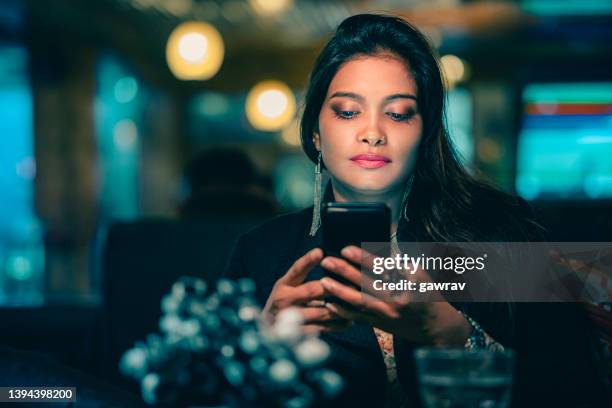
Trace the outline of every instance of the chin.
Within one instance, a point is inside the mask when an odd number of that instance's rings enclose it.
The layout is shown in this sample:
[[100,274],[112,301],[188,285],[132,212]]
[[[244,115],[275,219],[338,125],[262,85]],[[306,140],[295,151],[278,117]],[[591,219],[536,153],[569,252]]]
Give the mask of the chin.
[[387,182],[383,182],[370,180],[360,182],[348,184],[348,187],[352,190],[360,194],[365,195],[378,195],[386,193],[390,190],[391,183]]
[[396,180],[398,176],[389,171],[375,172],[377,173],[371,172],[367,175],[353,169],[352,171],[346,171],[336,175],[335,182],[340,184],[343,189],[349,190],[361,195],[368,196],[374,196],[387,193],[398,187]]

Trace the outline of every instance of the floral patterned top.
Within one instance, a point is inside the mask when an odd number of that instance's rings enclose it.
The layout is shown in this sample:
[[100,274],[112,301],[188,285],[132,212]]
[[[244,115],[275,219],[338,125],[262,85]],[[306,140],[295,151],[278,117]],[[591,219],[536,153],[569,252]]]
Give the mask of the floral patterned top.
[[387,387],[385,395],[385,407],[391,408],[394,407],[403,407],[406,403],[406,396],[405,396],[397,376],[397,369],[393,345],[393,335],[377,328],[374,328],[377,340],[381,350],[386,368],[387,378]]

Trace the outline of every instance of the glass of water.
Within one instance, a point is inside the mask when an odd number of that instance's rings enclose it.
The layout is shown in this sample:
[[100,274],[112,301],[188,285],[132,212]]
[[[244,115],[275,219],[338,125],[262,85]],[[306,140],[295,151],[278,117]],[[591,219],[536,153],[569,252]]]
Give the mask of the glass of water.
[[473,351],[464,349],[422,348],[415,351],[415,356],[421,395],[425,407],[430,408],[506,408],[509,404],[512,382],[514,363],[514,353],[509,350],[502,351],[484,350]]

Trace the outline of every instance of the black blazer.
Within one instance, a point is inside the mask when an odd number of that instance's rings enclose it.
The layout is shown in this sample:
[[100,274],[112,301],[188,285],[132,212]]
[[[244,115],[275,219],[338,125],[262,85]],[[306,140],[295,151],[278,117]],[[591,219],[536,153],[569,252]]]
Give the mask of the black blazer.
[[[588,328],[579,308],[573,304],[535,304],[471,303],[454,306],[463,310],[476,320],[484,330],[505,346],[517,351],[517,362],[513,393],[513,407],[539,406],[544,407],[592,407],[609,406],[604,401],[603,383],[599,380],[589,344]],[[253,279],[257,286],[256,296],[261,305],[265,304],[274,284],[289,268],[294,261],[313,248],[322,246],[321,230],[312,238],[308,234],[312,218],[312,207],[304,210],[276,217],[243,234],[237,241],[224,275],[233,279],[248,277]],[[360,407],[382,407],[387,378],[384,362],[372,326],[357,323],[346,331],[322,334],[322,338],[330,344],[332,351],[331,366],[344,376],[347,384],[340,401],[347,406]],[[410,406],[419,407],[420,403],[412,353],[418,345],[394,337],[395,353],[399,378],[411,402]],[[323,278],[324,272],[318,265],[309,274],[307,281]]]

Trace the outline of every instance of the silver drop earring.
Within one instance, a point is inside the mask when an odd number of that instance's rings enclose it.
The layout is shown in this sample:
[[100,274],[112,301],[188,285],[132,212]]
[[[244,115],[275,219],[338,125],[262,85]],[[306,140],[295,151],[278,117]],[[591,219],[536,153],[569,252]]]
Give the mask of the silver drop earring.
[[[407,201],[413,186],[414,178],[414,173],[412,173],[406,183],[406,186],[403,195],[402,199],[401,204],[402,217],[409,223],[409,218],[407,212]],[[399,245],[397,234],[399,233],[397,229],[392,235],[391,233],[390,244],[391,250],[393,255],[401,254],[401,249]]]
[[407,212],[407,200],[412,189],[413,184],[414,180],[414,171],[410,176],[407,182],[407,184],[405,188],[403,197],[401,202],[402,208],[402,214],[404,219],[405,219],[408,223],[409,219]]
[[322,155],[319,150],[318,160],[315,168],[314,197],[312,222],[309,235],[311,236],[315,236],[320,226],[321,222],[320,214],[321,210],[321,205],[322,197],[321,199],[322,179]]

